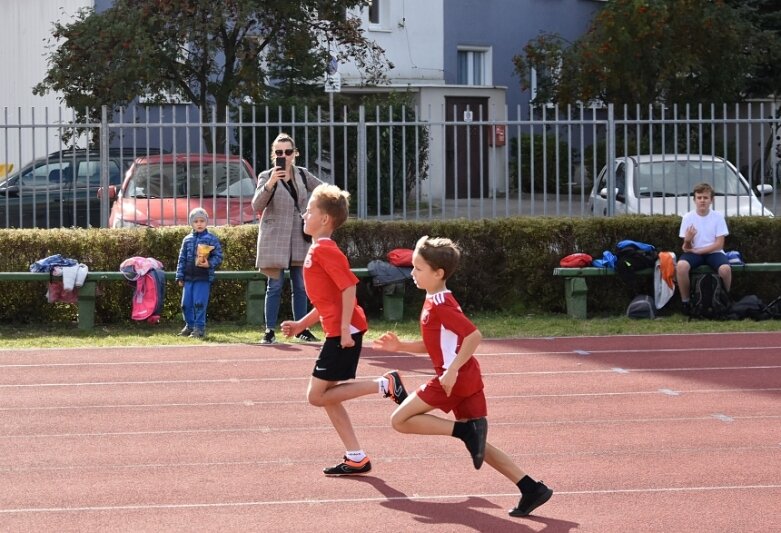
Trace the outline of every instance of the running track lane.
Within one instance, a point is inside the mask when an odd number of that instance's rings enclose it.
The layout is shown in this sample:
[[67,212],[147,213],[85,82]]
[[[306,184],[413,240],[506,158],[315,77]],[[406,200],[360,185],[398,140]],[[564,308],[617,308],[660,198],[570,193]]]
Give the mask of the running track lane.
[[[508,452],[524,469],[557,490],[552,500],[527,519],[513,519],[505,514],[518,500],[514,486],[487,466],[475,472],[464,446],[453,438],[399,435],[388,426],[394,404],[375,395],[353,400],[346,405],[375,470],[361,478],[324,478],[320,468],[338,460],[343,450],[323,411],[305,404],[304,395],[317,347],[305,345],[254,346],[250,345],[105,349],[0,351],[0,454],[0,529],[11,531],[323,531],[521,531],[572,532],[681,531],[780,531],[781,525],[781,333],[490,340],[482,342],[479,352],[489,399],[489,441]],[[398,367],[409,389],[426,382],[431,372],[427,357],[385,353],[365,348],[358,374],[363,380]]]

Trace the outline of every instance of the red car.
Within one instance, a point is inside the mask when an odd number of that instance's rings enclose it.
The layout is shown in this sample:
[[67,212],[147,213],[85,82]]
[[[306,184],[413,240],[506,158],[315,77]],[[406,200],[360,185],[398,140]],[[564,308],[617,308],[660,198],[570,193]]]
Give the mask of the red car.
[[235,156],[191,153],[156,155],[135,159],[118,191],[115,186],[109,187],[109,196],[116,199],[112,206],[108,225],[113,228],[132,227],[153,227],[177,225],[189,225],[188,214],[195,207],[202,207],[209,213],[209,226],[236,225],[256,222],[257,218],[251,204],[257,181],[251,166],[245,159]]

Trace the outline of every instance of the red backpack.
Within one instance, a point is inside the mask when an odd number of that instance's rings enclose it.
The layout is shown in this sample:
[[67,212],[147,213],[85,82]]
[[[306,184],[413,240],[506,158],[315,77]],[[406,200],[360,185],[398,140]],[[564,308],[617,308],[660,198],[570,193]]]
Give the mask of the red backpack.
[[583,253],[574,253],[565,257],[560,260],[560,266],[567,268],[581,268],[591,266],[593,259],[589,254]]
[[402,267],[412,267],[412,260],[413,250],[411,249],[396,248],[387,253],[388,262],[395,266]]

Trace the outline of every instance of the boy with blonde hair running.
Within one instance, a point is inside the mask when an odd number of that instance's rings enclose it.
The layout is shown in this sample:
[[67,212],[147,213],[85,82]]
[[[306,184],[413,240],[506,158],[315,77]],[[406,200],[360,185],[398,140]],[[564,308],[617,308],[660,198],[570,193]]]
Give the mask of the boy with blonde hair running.
[[358,279],[351,270],[347,258],[331,238],[333,232],[346,221],[349,210],[349,193],[334,185],[322,184],[314,189],[303,214],[304,232],[312,237],[312,243],[304,262],[304,278],[307,295],[313,306],[312,310],[300,320],[282,322],[281,331],[289,338],[320,322],[326,338],[314,366],[307,393],[309,404],[324,408],[346,449],[343,461],[335,466],[324,468],[324,474],[331,476],[362,474],[371,471],[371,463],[360,445],[343,402],[376,391],[400,404],[407,396],[396,372],[389,372],[373,381],[348,381],[355,379],[364,335],[368,328],[366,317],[356,298],[356,286]]

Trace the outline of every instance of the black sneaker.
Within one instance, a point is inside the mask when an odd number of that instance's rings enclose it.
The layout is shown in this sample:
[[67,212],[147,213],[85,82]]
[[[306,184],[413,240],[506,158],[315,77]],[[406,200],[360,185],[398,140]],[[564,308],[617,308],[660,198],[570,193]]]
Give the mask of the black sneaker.
[[319,340],[318,338],[313,335],[309,329],[305,329],[295,337],[305,342],[318,342]]
[[345,456],[343,462],[332,467],[327,467],[323,469],[324,474],[328,476],[334,476],[355,475],[368,473],[371,469],[371,464],[367,456],[361,462],[356,462],[349,459]]
[[178,336],[188,337],[193,331],[189,326],[185,326],[178,334]]
[[193,329],[189,336],[189,338],[203,338],[205,334],[203,330],[195,329]]
[[509,516],[520,517],[527,516],[534,510],[548,501],[551,497],[553,493],[553,490],[549,488],[541,481],[536,483],[535,489],[529,493],[523,493],[521,498],[517,506],[509,511]]
[[408,396],[408,394],[397,371],[392,371],[384,374],[383,377],[388,380],[388,387],[386,392],[383,397],[387,398],[389,397],[397,404],[401,404]]
[[483,463],[484,458],[487,433],[487,421],[485,417],[468,420],[467,423],[470,424],[471,433],[470,437],[464,442],[472,457],[475,469],[480,469]]
[[275,337],[275,333],[273,329],[266,329],[263,337],[260,342],[260,344],[272,344],[276,343]]
[[689,301],[685,302],[682,302],[682,313],[686,316],[690,316],[691,312],[691,305]]

